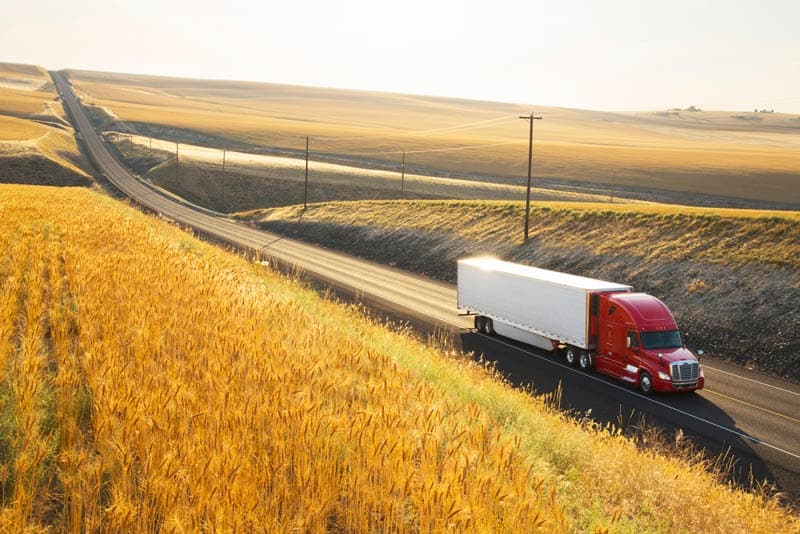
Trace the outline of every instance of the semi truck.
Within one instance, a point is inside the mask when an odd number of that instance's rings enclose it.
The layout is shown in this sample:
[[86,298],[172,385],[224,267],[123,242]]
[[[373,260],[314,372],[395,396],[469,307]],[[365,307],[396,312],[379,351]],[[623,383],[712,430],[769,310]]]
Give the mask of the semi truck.
[[457,264],[457,306],[465,314],[475,316],[474,325],[479,332],[489,335],[499,335],[561,355],[569,365],[577,366],[586,371],[593,370],[637,386],[645,395],[654,392],[689,392],[704,388],[704,373],[696,356],[687,349],[672,313],[663,302],[651,295],[633,291],[630,286],[507,262],[492,258],[479,257],[459,260]]

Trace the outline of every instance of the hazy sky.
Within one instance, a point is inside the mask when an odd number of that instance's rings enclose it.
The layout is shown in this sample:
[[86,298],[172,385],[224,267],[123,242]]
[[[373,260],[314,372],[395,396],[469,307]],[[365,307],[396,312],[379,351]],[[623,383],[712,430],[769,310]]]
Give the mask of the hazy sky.
[[695,105],[703,108],[745,110],[759,107],[800,114],[800,0],[692,0],[520,1],[354,0],[320,1],[230,0],[226,2],[205,0],[80,0],[0,0],[0,61],[35,63],[51,69],[74,68],[209,78],[249,80],[449,96],[609,110],[659,109]]

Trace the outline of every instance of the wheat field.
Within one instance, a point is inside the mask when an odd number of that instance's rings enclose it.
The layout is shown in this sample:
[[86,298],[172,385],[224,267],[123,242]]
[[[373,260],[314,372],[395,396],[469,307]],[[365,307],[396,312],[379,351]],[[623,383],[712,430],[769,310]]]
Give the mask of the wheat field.
[[[399,165],[404,150],[409,164],[435,172],[486,177],[505,183],[525,177],[527,170],[527,124],[517,118],[532,111],[527,105],[255,83],[198,80],[76,71],[68,74],[85,103],[109,110],[123,123],[154,137],[190,142],[199,138],[210,146],[275,147],[300,153],[304,150],[305,136],[312,136],[311,147],[316,154],[345,158],[363,164]],[[732,111],[614,113],[536,106],[534,110],[545,118],[536,124],[535,175],[541,178],[626,186],[796,204],[800,204],[800,134],[800,116]],[[450,151],[465,146],[479,146],[475,149]]]
[[698,459],[670,458],[652,450],[642,451],[612,428],[591,428],[548,409],[546,401],[512,389],[470,358],[408,338],[406,332],[372,322],[357,309],[336,304],[254,262],[222,252],[176,229],[88,189],[0,186],[0,480],[0,530],[138,532],[167,531],[361,532],[706,531],[773,532],[800,527],[796,517],[769,496],[745,493],[727,486]]

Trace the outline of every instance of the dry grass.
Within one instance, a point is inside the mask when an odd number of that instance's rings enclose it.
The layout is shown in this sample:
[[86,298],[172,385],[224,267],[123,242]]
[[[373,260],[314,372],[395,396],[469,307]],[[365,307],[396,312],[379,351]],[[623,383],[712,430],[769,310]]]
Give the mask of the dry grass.
[[[217,144],[225,142],[303,150],[305,136],[311,134],[313,151],[397,165],[404,149],[411,164],[456,174],[479,174],[500,180],[525,176],[527,160],[527,129],[517,116],[530,110],[527,106],[463,100],[238,82],[220,82],[71,71],[70,76],[86,100],[111,109],[123,121],[146,123],[176,135],[200,133],[215,137]],[[729,112],[684,113],[667,117],[652,113],[609,113],[557,108],[536,107],[546,119],[536,126],[536,175],[545,178],[570,179],[608,184],[617,170],[616,184],[800,204],[800,193],[796,183],[800,167],[800,128],[793,116],[769,113],[757,121],[739,120]],[[492,145],[502,143],[510,144],[466,151],[414,154],[415,150],[472,145]],[[462,124],[497,119],[465,131],[446,128]],[[423,135],[407,135],[419,130],[435,130]]]
[[741,492],[721,484],[698,463],[637,450],[635,444],[609,429],[588,429],[548,409],[543,401],[513,390],[469,360],[428,347],[365,319],[358,311],[319,299],[314,293],[261,268],[203,244],[170,227],[87,190],[0,186],[0,294],[0,402],[0,471],[3,475],[2,530],[50,528],[73,531],[404,531],[555,532],[568,530],[770,532],[800,528],[799,522],[773,499]]
[[34,65],[0,62],[0,75],[5,82],[10,84],[15,82],[22,85],[40,87],[50,81],[47,71],[41,67]]
[[[401,176],[400,170],[366,169],[341,164],[315,161],[309,161],[309,201],[317,202],[336,200],[391,199],[401,198],[401,181],[403,198],[508,199],[524,198],[526,189],[522,186],[451,177],[445,178],[408,172]],[[184,143],[180,144],[180,182],[176,181],[175,156],[176,144],[142,136],[114,132],[106,135],[114,143],[123,159],[158,184],[211,209],[222,209],[222,150]],[[289,205],[302,202],[305,165],[305,159],[227,151],[225,171],[225,211],[242,211],[248,209]],[[605,198],[595,194],[579,193],[538,188],[536,197],[550,200],[599,201]]]
[[[219,529],[285,531],[444,529],[505,530],[516,528],[564,531],[568,520],[503,431],[476,407],[450,405],[434,388],[410,377],[355,337],[347,339],[303,309],[302,298],[292,298],[288,284],[254,275],[247,263],[234,260],[127,209],[110,205],[87,193],[70,191],[58,194],[7,188],[4,193],[2,248],[10,254],[3,336],[11,405],[3,408],[15,417],[5,466],[14,485],[1,518],[9,529],[50,525],[75,530]],[[167,296],[187,282],[194,288],[180,296]],[[75,209],[51,208],[53,196]],[[120,228],[86,232],[88,224]],[[398,395],[415,401],[395,403]],[[264,326],[281,335],[265,335]]]
[[51,92],[30,91],[15,89],[8,89],[0,87],[0,114],[4,114],[19,117],[24,117],[46,115],[52,115],[54,110],[58,116],[63,117],[63,110],[59,102],[55,102],[55,94]]
[[6,116],[0,115],[0,141],[28,141],[35,140],[44,136],[48,131],[46,127],[35,122],[10,116]]
[[[555,247],[577,247],[602,255],[632,255],[644,261],[695,260],[741,265],[762,264],[800,268],[800,212],[699,208],[654,204],[627,205],[536,201],[532,204],[530,237],[543,244]],[[320,222],[359,227],[421,230],[433,234],[442,233],[479,241],[490,236],[505,240],[521,240],[519,226],[524,214],[524,203],[512,202],[411,201],[407,202],[379,202],[333,203],[314,205],[304,212],[301,205],[238,214],[242,218],[266,222],[302,220],[306,223]]]
[[63,110],[59,102],[55,102],[55,92],[51,85],[52,81],[47,71],[38,66],[4,63],[0,62],[0,115],[8,115],[20,117],[39,116],[53,116],[64,117]]
[[692,346],[710,355],[795,380],[800,379],[800,311],[796,305],[800,296],[800,215],[796,212],[716,209],[658,205],[629,205],[551,202],[533,202],[530,241],[523,243],[522,226],[525,208],[522,202],[397,201],[312,204],[305,210],[295,206],[238,214],[241,218],[258,221],[267,230],[452,283],[456,282],[455,261],[467,255],[492,254],[507,260],[607,280],[622,281],[664,300],[674,313],[683,331],[692,339]]
[[51,81],[48,73],[39,67],[0,63],[0,182],[43,183],[54,185],[60,183],[67,185],[87,185],[92,182],[85,169],[90,167],[82,157],[74,139],[74,132],[66,120],[60,103],[56,101],[56,93],[49,85]]

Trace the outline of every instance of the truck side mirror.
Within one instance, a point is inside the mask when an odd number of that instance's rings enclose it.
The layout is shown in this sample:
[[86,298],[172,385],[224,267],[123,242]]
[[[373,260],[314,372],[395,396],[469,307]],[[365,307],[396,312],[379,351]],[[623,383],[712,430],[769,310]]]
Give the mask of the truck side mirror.
[[630,337],[626,337],[626,348],[630,348],[631,346],[631,341]]

